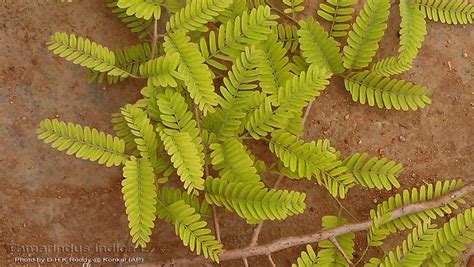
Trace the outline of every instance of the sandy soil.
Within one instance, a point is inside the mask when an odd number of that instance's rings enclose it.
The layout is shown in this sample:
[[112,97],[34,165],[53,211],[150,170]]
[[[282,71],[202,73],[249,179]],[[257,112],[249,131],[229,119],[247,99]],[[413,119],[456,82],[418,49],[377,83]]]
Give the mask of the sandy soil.
[[[117,48],[136,43],[136,39],[100,1],[85,0],[70,4],[61,4],[51,1],[8,1],[0,3],[0,17],[4,18],[0,24],[0,179],[2,186],[0,197],[0,250],[0,266],[13,264],[15,257],[39,256],[43,257],[72,255],[76,257],[107,256],[141,256],[148,263],[191,255],[174,234],[173,227],[158,221],[147,252],[122,253],[116,246],[130,246],[127,223],[120,192],[121,168],[106,169],[94,163],[67,157],[36,140],[35,128],[41,119],[58,117],[62,120],[89,125],[111,133],[110,115],[124,105],[137,99],[141,83],[127,82],[112,86],[85,83],[86,75],[84,70],[53,55],[47,51],[45,44],[54,31],[63,31],[85,36],[111,48]],[[443,179],[460,177],[473,182],[473,132],[474,98],[473,77],[474,39],[472,27],[450,26],[428,22],[428,35],[412,70],[400,77],[432,88],[433,105],[416,112],[401,112],[381,110],[353,103],[343,86],[342,79],[335,78],[330,86],[316,102],[307,122],[305,139],[329,138],[344,155],[366,151],[372,155],[381,155],[402,163],[406,167],[399,178],[403,188]],[[307,192],[307,212],[284,221],[266,223],[262,233],[261,242],[267,242],[280,237],[314,232],[320,228],[320,217],[325,214],[338,214],[339,206],[325,190],[308,181],[295,182],[284,180],[283,187]],[[376,201],[380,202],[392,193],[353,188],[342,204],[359,220],[365,219]],[[225,214],[221,219],[225,248],[244,247],[250,240],[252,229],[234,216]],[[394,5],[390,19],[391,28],[384,37],[378,58],[395,54],[398,44],[397,34],[399,22],[398,10]],[[54,245],[69,245],[73,248],[89,247],[90,251],[81,253],[23,253],[16,250],[20,245]],[[301,251],[301,247],[273,254],[277,266],[289,266]],[[365,233],[357,233],[356,258],[365,247]],[[269,266],[267,259],[263,257],[249,259],[250,266]],[[305,14],[314,14],[317,0],[305,9]],[[108,246],[109,252],[96,252],[96,245]],[[241,262],[227,262],[222,266],[242,266]],[[374,250],[368,254],[380,256],[380,251]],[[264,177],[270,184],[276,177]]]

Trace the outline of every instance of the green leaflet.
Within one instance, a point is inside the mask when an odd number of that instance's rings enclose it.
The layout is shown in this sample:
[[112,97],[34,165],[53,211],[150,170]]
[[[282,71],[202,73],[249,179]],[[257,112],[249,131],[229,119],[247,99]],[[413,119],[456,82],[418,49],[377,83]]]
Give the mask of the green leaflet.
[[180,58],[179,54],[175,53],[173,54],[167,54],[164,56],[150,60],[143,64],[141,64],[139,69],[142,76],[148,77],[148,86],[163,87],[171,86],[172,87],[177,87],[177,82],[174,78],[181,78],[176,70],[180,62]]
[[232,4],[232,0],[191,0],[190,3],[185,6],[180,10],[176,14],[172,15],[167,23],[166,28],[168,32],[177,31],[190,31],[201,30],[206,23],[211,21]]
[[384,31],[387,27],[387,20],[389,15],[390,1],[388,0],[369,0],[364,5],[355,22],[352,26],[352,28],[348,35],[347,44],[343,49],[344,53],[343,59],[345,69],[360,69],[368,66],[376,52],[378,48],[378,44],[380,40],[384,35]]
[[306,251],[302,251],[300,256],[295,263],[292,264],[292,267],[311,267],[316,266],[317,255],[316,254],[312,248],[311,245],[306,245]]
[[290,70],[289,60],[286,54],[287,51],[283,48],[283,44],[277,40],[278,36],[274,34],[269,35],[267,40],[263,41],[255,47],[262,53],[262,59],[260,63],[257,67],[259,74],[259,85],[264,93],[272,95],[277,93],[280,87],[284,86],[285,82],[292,77]]
[[318,15],[325,20],[331,23],[331,27],[329,32],[329,36],[336,38],[346,36],[348,31],[350,27],[349,23],[355,10],[353,7],[357,2],[357,0],[326,0],[325,3],[321,3],[317,12]]
[[245,126],[246,129],[254,139],[260,139],[275,129],[280,129],[287,130],[293,134],[300,134],[302,109],[315,99],[325,87],[329,83],[328,80],[330,76],[325,70],[321,70],[315,67],[310,67],[308,71],[300,73],[299,77],[293,76],[293,78],[287,81],[285,87],[281,87],[276,94],[266,97],[262,103],[253,111],[249,113],[250,117]]
[[308,63],[317,65],[318,67],[327,69],[327,70],[338,74],[344,72],[344,69],[342,65],[342,59],[339,53],[339,48],[333,38],[328,36],[328,35],[324,29],[318,23],[314,21],[312,17],[310,17],[305,21],[300,21],[300,30],[298,30],[299,41],[302,53]]
[[160,6],[163,2],[163,0],[118,0],[117,5],[119,8],[126,9],[126,14],[130,16],[134,15],[138,18],[142,18],[146,20],[154,19],[159,20],[161,16],[161,6]]
[[165,90],[164,94],[157,94],[157,104],[161,114],[160,113],[161,122],[166,128],[181,132],[185,132],[189,134],[197,150],[201,159],[200,162],[204,164],[204,156],[203,152],[204,150],[199,130],[197,127],[197,123],[193,116],[192,112],[190,111],[185,99],[181,94],[170,90]]
[[50,143],[52,147],[65,152],[69,155],[74,155],[78,158],[92,161],[96,161],[100,164],[104,164],[108,167],[122,165],[129,157],[124,154],[125,146],[125,142],[121,139],[99,131],[93,128],[83,127],[81,125],[63,122],[56,119],[44,119],[40,124],[37,130],[38,138],[47,144]]
[[412,0],[415,2],[425,18],[435,21],[439,21],[443,23],[452,24],[472,24],[474,17],[474,5],[467,0],[450,0],[452,1],[444,0]]
[[87,39],[81,37],[77,37],[73,34],[68,35],[64,33],[57,32],[51,36],[51,40],[48,43],[48,49],[63,58],[74,63],[98,72],[105,72],[109,75],[114,76],[118,76],[124,78],[130,75],[128,72],[115,66],[116,62],[116,58],[114,52],[109,50],[109,49]]
[[261,61],[261,51],[251,48],[246,48],[228,73],[228,76],[223,79],[224,86],[219,87],[221,94],[218,98],[219,105],[215,113],[211,114],[205,119],[212,124],[212,131],[220,138],[232,137],[236,135],[244,117],[249,109],[252,99],[256,94],[255,90],[257,86],[253,84],[258,78],[259,73],[256,69],[257,64]]
[[378,61],[371,68],[373,73],[387,77],[394,75],[400,74],[412,68],[412,63],[401,60],[397,57],[389,57]]
[[290,14],[294,17],[293,18],[297,15],[296,14],[304,10],[303,0],[283,0],[283,3],[289,8],[284,9],[284,13]]
[[203,254],[204,258],[209,258],[216,262],[219,262],[219,256],[223,251],[222,244],[219,243],[211,233],[211,230],[205,226],[207,226],[207,222],[201,218],[201,214],[184,200],[180,199],[170,204],[159,201],[157,205],[157,212],[159,217],[171,223],[175,226],[175,233],[182,240],[184,245],[189,247],[189,249],[199,255]]
[[201,201],[197,196],[187,194],[186,192],[177,188],[171,187],[160,187],[157,192],[157,216],[161,219],[171,222],[172,214],[168,214],[168,212],[173,212],[173,210],[166,209],[168,206],[178,201],[182,200],[191,207],[195,209],[196,213],[199,213],[202,218],[206,219],[212,217],[212,212],[210,207],[206,201]]
[[379,158],[375,157],[369,158],[367,153],[355,153],[344,160],[344,164],[354,176],[358,184],[369,188],[373,188],[391,190],[393,186],[397,189],[400,185],[396,177],[402,170],[402,165],[398,164],[394,161],[390,161],[384,158]]
[[178,72],[186,85],[186,89],[189,93],[191,97],[199,108],[205,114],[215,112],[214,106],[217,106],[217,95],[214,91],[213,82],[211,78],[211,72],[208,66],[204,63],[204,59],[198,49],[197,45],[191,42],[189,37],[182,31],[177,31],[166,36],[164,45],[166,54],[173,57],[175,53],[179,55],[180,59],[178,70]]
[[283,24],[279,24],[276,26],[272,27],[274,32],[278,37],[278,40],[283,43],[285,49],[290,52],[293,53],[296,51],[299,46],[298,33],[297,35],[298,29],[298,27],[294,25]]
[[211,162],[215,170],[218,170],[220,175],[221,179],[231,182],[240,182],[248,184],[261,184],[260,177],[257,173],[257,169],[254,167],[254,163],[247,153],[247,151],[243,144],[236,139],[232,138],[230,138],[218,143],[214,143],[210,145],[211,153]]
[[255,45],[267,39],[267,36],[272,33],[271,26],[277,25],[276,19],[279,17],[271,14],[271,10],[269,6],[261,6],[253,9],[249,12],[245,12],[235,18],[220,26],[217,32],[211,30],[207,39],[203,37],[200,41],[200,50],[205,59],[207,64],[217,69],[226,70],[227,67],[215,59],[231,61],[240,57],[240,53],[245,50],[245,46]]
[[363,71],[364,72],[354,73],[345,78],[345,88],[351,93],[353,101],[357,101],[364,105],[366,103],[370,106],[378,105],[376,107],[391,109],[408,111],[409,109],[416,110],[422,108],[431,103],[430,98],[426,95],[431,91],[427,88],[422,86],[415,85],[410,82],[394,79],[384,77],[373,72]]
[[128,104],[123,108],[121,109],[121,113],[123,116],[131,133],[134,137],[134,142],[136,143],[136,147],[140,154],[141,158],[148,158],[153,165],[158,165],[157,152],[159,145],[157,136],[149,118],[148,119],[147,113],[137,106]]
[[400,53],[399,58],[402,62],[412,62],[415,57],[416,57],[424,39],[424,37],[427,33],[425,20],[424,20],[422,12],[417,9],[416,5],[413,1],[409,0],[400,0],[400,14],[402,19],[400,27],[400,46],[398,52]]
[[151,230],[154,226],[155,214],[156,193],[155,184],[155,177],[153,172],[153,168],[150,161],[146,158],[136,159],[135,157],[131,157],[131,159],[125,163],[123,170],[124,179],[122,182],[122,191],[129,222],[130,233],[132,237],[132,242],[138,246],[145,247],[150,240]]
[[434,244],[437,232],[436,225],[433,225],[428,222],[424,222],[412,230],[405,240],[393,250],[387,253],[385,257],[381,260],[381,267],[385,266],[389,267],[394,266],[420,266],[426,259],[430,251],[430,247]]
[[425,262],[426,266],[432,267],[439,266],[452,266],[452,264],[461,251],[465,250],[468,245],[474,241],[474,208],[471,207],[467,209],[462,213],[451,219],[437,230],[436,237],[434,244],[431,247],[426,261]]
[[[115,65],[116,67],[125,71],[135,76],[139,75],[139,71],[140,65],[148,60],[150,53],[150,46],[146,43],[142,44],[136,45],[126,47],[119,49],[114,50],[116,60]],[[89,82],[92,82],[96,80],[100,83],[106,78],[109,84],[114,84],[124,80],[129,77],[122,77],[118,76],[110,75],[104,72],[99,72],[90,70]]]
[[252,184],[237,182],[229,182],[225,180],[216,178],[208,177],[205,184],[205,198],[208,203],[219,206],[223,206],[227,209],[235,212],[241,217],[245,219],[250,223],[268,219],[273,220],[277,219],[280,220],[292,215],[301,213],[305,210],[305,205],[304,201],[306,196],[304,193],[293,191],[270,189],[264,188],[262,184]]
[[202,161],[202,157],[195,145],[190,134],[186,132],[180,132],[173,130],[163,129],[159,131],[161,139],[169,156],[170,156],[177,173],[180,177],[180,179],[184,184],[184,188],[187,190],[188,194],[198,194],[198,190],[204,189],[204,180],[202,177],[204,174],[204,169]]

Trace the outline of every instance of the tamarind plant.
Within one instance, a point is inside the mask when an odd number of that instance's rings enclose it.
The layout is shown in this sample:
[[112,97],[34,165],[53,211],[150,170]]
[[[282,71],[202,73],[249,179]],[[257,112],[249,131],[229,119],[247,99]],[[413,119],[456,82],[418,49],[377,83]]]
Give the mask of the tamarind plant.
[[[380,108],[400,110],[416,110],[430,104],[429,88],[391,77],[410,69],[427,32],[425,19],[451,24],[471,24],[474,17],[474,6],[465,0],[400,0],[400,44],[397,55],[372,62],[386,28],[391,5],[389,0],[367,0],[352,24],[356,0],[327,0],[319,5],[317,15],[322,21],[322,25],[313,17],[301,18],[304,0],[282,0],[281,9],[274,2],[257,0],[111,0],[107,5],[143,43],[120,49],[112,50],[86,38],[59,32],[52,35],[47,47],[55,54],[88,69],[90,81],[114,83],[130,78],[146,79],[146,86],[140,91],[143,97],[133,104],[127,104],[111,117],[115,136],[95,129],[54,119],[42,120],[37,130],[38,138],[60,151],[110,167],[123,166],[122,190],[132,242],[144,248],[150,239],[157,218],[174,225],[176,234],[191,251],[215,261],[269,254],[279,249],[254,244],[244,249],[225,252],[218,233],[216,211],[220,207],[236,214],[250,224],[258,224],[265,220],[280,220],[304,212],[306,193],[268,187],[261,178],[266,172],[297,180],[305,178],[325,187],[332,196],[344,198],[353,186],[384,190],[400,187],[397,175],[402,171],[402,165],[391,160],[358,153],[345,157],[326,139],[307,141],[301,139],[305,120],[313,102],[327,86],[333,76],[343,78],[345,87],[355,101]],[[355,231],[367,230],[367,248],[381,245],[387,236],[398,231],[410,230],[406,240],[379,259],[371,258],[365,266],[449,266],[474,238],[474,208],[468,208],[438,228],[432,221],[458,209],[464,195],[474,191],[472,184],[463,187],[461,179],[453,179],[429,184],[394,195],[371,210],[369,221],[350,225],[343,217],[330,215],[322,217],[322,235],[285,242],[287,246],[319,242],[317,254],[309,244],[293,266],[348,266],[353,258]],[[246,145],[249,139],[263,140],[278,160],[275,164],[256,157]],[[213,215],[217,238],[207,223]],[[166,20],[165,29],[159,30],[157,20]]]

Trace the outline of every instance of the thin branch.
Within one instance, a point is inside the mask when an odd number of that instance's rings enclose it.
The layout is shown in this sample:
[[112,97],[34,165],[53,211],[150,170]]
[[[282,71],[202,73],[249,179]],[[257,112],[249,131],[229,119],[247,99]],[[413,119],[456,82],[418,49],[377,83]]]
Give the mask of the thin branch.
[[158,22],[155,18],[154,23],[153,37],[152,42],[152,50],[150,55],[150,59],[153,59],[155,56],[157,43],[158,37]]
[[[244,248],[229,250],[223,253],[220,257],[220,261],[225,261],[252,257],[257,256],[265,255],[293,247],[306,244],[315,243],[322,240],[326,240],[334,237],[353,232],[357,232],[367,230],[371,225],[371,219],[360,223],[347,224],[334,228],[304,235],[282,238],[266,244],[257,246],[248,246]],[[407,205],[390,212],[390,222],[401,217],[437,207],[443,206],[452,201],[473,193],[474,193],[474,183],[470,183],[461,189],[437,199],[420,203]],[[169,266],[175,264],[181,264],[186,265],[205,262],[207,260],[199,256],[191,259],[181,259],[163,263],[160,264],[163,266]]]
[[[215,205],[212,205],[213,221],[216,235],[216,239],[221,243],[220,227],[218,217],[217,209]],[[194,113],[196,121],[196,125],[199,130],[199,134],[202,141],[202,134],[200,118],[199,110],[197,105],[193,102],[193,105]],[[208,163],[205,156],[204,157],[204,165],[205,177],[209,177],[209,168]],[[204,155],[207,155],[207,147],[204,143],[203,147],[203,151]]]
[[331,236],[333,237],[329,237],[329,242],[330,240],[343,256],[347,262],[347,263],[351,265],[353,264],[349,257],[342,248],[336,238],[337,237]]
[[220,227],[218,217],[217,209],[215,205],[212,205],[213,219],[214,226],[216,234],[216,238],[219,243],[223,243],[221,242]]
[[245,267],[249,267],[249,264],[247,258],[244,258],[242,259]]
[[267,254],[267,257],[272,267],[276,267],[275,261],[274,263],[272,256],[271,255],[271,254]]

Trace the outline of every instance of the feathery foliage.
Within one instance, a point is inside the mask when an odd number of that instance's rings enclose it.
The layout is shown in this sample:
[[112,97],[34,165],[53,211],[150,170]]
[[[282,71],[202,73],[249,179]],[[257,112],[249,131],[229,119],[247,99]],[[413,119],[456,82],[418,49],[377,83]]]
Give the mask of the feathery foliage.
[[[142,43],[119,49],[110,49],[73,34],[55,33],[48,44],[49,51],[88,69],[90,81],[106,81],[112,84],[131,78],[147,80],[146,86],[140,90],[142,97],[133,104],[128,104],[112,115],[113,129],[117,137],[86,127],[57,120],[43,120],[37,129],[38,137],[58,150],[111,167],[123,165],[122,191],[129,222],[130,234],[135,245],[145,247],[149,241],[156,217],[173,225],[176,234],[191,251],[217,262],[224,249],[219,240],[218,221],[219,207],[236,214],[252,225],[267,220],[281,220],[304,212],[306,193],[266,187],[261,177],[279,175],[276,185],[285,177],[304,184],[304,177],[325,188],[334,197],[345,198],[353,185],[384,191],[401,187],[397,178],[403,166],[385,158],[369,157],[367,153],[356,153],[345,157],[327,140],[305,140],[303,133],[306,118],[318,109],[310,109],[333,76],[342,78],[354,101],[382,108],[400,110],[416,110],[430,104],[428,88],[389,77],[410,70],[427,33],[425,18],[450,24],[472,24],[474,7],[465,0],[401,0],[399,5],[401,20],[398,54],[372,62],[385,31],[390,7],[390,0],[366,0],[355,21],[351,24],[357,0],[324,0],[316,14],[328,25],[328,32],[313,17],[303,18],[306,0],[284,0],[278,4],[261,0],[108,0],[106,4],[131,31],[137,33]],[[451,213],[463,200],[457,196],[467,191],[453,192],[461,187],[461,180],[452,180],[405,190],[388,198],[370,212],[370,226],[367,239],[369,247],[380,246],[389,234],[408,229],[413,229],[406,239],[381,259],[372,258],[365,266],[437,266],[452,265],[453,258],[474,239],[472,208],[437,229],[430,221]],[[348,266],[354,254],[354,233],[342,232],[360,224],[348,225],[344,219],[334,216],[322,216],[322,227],[325,233],[343,233],[319,242],[317,253],[309,246],[293,266]],[[455,196],[444,206],[434,206],[432,201],[427,209],[406,215],[404,206],[419,207],[429,200],[437,201],[448,194]],[[254,154],[255,143],[250,138],[265,143],[274,155],[274,162],[260,149]],[[215,238],[207,222],[212,216],[217,230]],[[228,260],[234,251],[221,257]],[[168,186],[178,184],[182,183],[178,189]],[[285,18],[278,21],[277,12]],[[157,25],[167,25],[163,30]]]
[[438,230],[436,234],[435,243],[431,247],[425,262],[427,266],[451,266],[454,260],[453,259],[458,256],[459,253],[466,249],[466,245],[467,245],[474,241],[474,208],[467,209],[462,213],[451,219],[441,227]]
[[123,171],[124,180],[122,182],[122,191],[129,222],[130,233],[132,237],[132,242],[138,246],[145,247],[150,240],[151,230],[154,226],[155,214],[156,210],[155,206],[156,202],[155,177],[153,172],[153,168],[150,161],[146,158],[139,158],[131,157],[125,164]]
[[300,256],[297,260],[296,263],[292,264],[292,267],[311,267],[316,266],[317,260],[317,256],[312,247],[310,246],[312,245],[307,245],[305,251],[302,251]]
[[223,11],[228,8],[231,4],[233,0],[191,0],[189,4],[188,4],[171,17],[170,18],[166,26],[167,31],[179,31],[177,30],[189,31],[202,30],[204,25],[209,22],[213,20]]
[[96,161],[100,164],[104,164],[108,167],[117,166],[125,162],[128,158],[124,153],[125,147],[125,143],[122,139],[100,132],[96,129],[82,126],[77,124],[67,123],[54,119],[44,119],[40,124],[37,130],[38,138],[47,144],[50,143],[52,147],[60,151],[64,151],[69,155],[74,155],[78,158],[92,161]]
[[284,86],[285,82],[292,77],[290,70],[289,59],[286,55],[287,51],[283,48],[284,44],[277,40],[278,36],[273,33],[269,35],[267,40],[261,42],[256,48],[262,52],[262,59],[260,63],[257,67],[259,74],[259,85],[264,93],[272,95],[277,93],[280,87]]
[[409,109],[416,110],[419,108],[424,108],[427,104],[431,104],[431,100],[427,95],[430,90],[424,86],[415,85],[410,82],[384,77],[381,75],[368,71],[361,71],[363,72],[354,73],[350,75],[344,80],[346,89],[351,93],[353,101],[363,104],[367,103],[370,107],[376,105],[380,108],[383,108],[408,111]]
[[325,20],[331,23],[331,27],[329,32],[329,36],[336,38],[346,36],[350,26],[349,22],[352,18],[352,16],[355,10],[353,7],[357,2],[357,0],[326,0],[325,3],[321,3],[317,12],[318,15]]
[[[150,53],[150,46],[146,43],[139,45],[135,45],[119,49],[114,50],[116,61],[115,66],[135,76],[139,75],[139,69],[142,63],[144,63],[148,60]],[[90,70],[89,82],[97,80],[100,84],[106,76],[108,84],[114,84],[124,80],[125,77],[110,75],[104,72],[99,72]]]
[[304,6],[303,4],[304,0],[282,0],[282,1],[287,7],[288,8],[284,9],[284,13],[291,14],[294,19],[296,15],[296,14],[303,11],[304,10]]
[[217,143],[210,144],[212,164],[215,170],[219,171],[221,179],[231,182],[239,182],[249,184],[260,184],[260,177],[257,173],[257,169],[254,167],[254,163],[247,153],[246,148],[237,139],[229,138],[224,141]]
[[425,222],[415,227],[403,242],[393,250],[387,253],[385,257],[381,261],[380,267],[403,266],[421,266],[430,252],[430,248],[433,244],[437,233],[436,225],[430,224],[429,222]]
[[290,52],[293,53],[296,51],[299,46],[298,37],[298,27],[294,25],[282,24],[278,24],[277,26],[273,27],[272,27],[275,33],[278,37],[278,40],[284,44],[284,48]]
[[171,86],[172,87],[177,87],[176,77],[180,77],[176,70],[180,62],[180,58],[179,54],[176,53],[172,54],[167,54],[158,58],[153,59],[139,66],[140,74],[148,78],[148,86],[163,87]]
[[152,24],[152,20],[147,20],[140,18],[138,18],[134,15],[127,15],[127,9],[124,9],[117,6],[118,0],[108,0],[107,6],[112,9],[112,13],[116,14],[119,19],[129,28],[131,32],[136,33],[140,39],[144,39],[151,36],[150,29]]
[[456,199],[444,206],[425,210],[425,211],[398,218],[394,220],[390,219],[390,212],[405,205],[423,202],[439,198],[449,193],[458,189],[462,186],[461,180],[448,180],[443,182],[439,181],[434,185],[429,183],[428,186],[422,185],[419,189],[415,188],[411,190],[405,190],[401,193],[391,197],[377,206],[377,208],[370,211],[370,216],[372,220],[372,225],[369,231],[368,238],[368,242],[370,246],[380,246],[383,239],[390,234],[399,230],[412,229],[414,225],[419,225],[423,222],[442,217],[446,214],[450,214],[452,210],[458,208],[456,202],[463,203],[463,199]]
[[250,223],[265,220],[281,220],[292,215],[302,213],[305,207],[305,201],[306,194],[294,191],[271,189],[264,188],[262,184],[252,184],[240,182],[231,182],[221,179],[208,177],[205,183],[205,197],[207,202],[212,205],[223,206],[228,210],[236,212],[241,217],[245,219]]
[[387,27],[387,22],[389,14],[390,2],[389,0],[369,0],[364,5],[355,22],[352,26],[351,30],[348,34],[347,45],[343,48],[344,54],[343,59],[345,68],[350,69],[359,69],[367,67],[378,49],[378,44],[384,34],[384,31]]
[[73,34],[68,35],[64,33],[57,32],[51,36],[51,40],[48,43],[48,49],[59,56],[74,63],[88,68],[98,72],[105,72],[109,75],[113,76],[126,77],[130,75],[128,72],[115,66],[116,62],[116,57],[113,51],[110,51],[109,49],[87,39],[81,37],[77,37]]
[[426,28],[426,23],[421,12],[417,9],[413,1],[409,0],[401,0],[400,3],[401,28],[400,31],[400,46],[398,52],[400,53],[399,57],[400,61],[405,62],[412,62],[415,57],[416,57],[424,39],[424,37],[427,33]]
[[244,12],[233,20],[221,25],[217,32],[211,31],[209,33],[208,40],[201,38],[200,43],[200,50],[206,61],[206,63],[215,68],[223,70],[227,69],[224,65],[215,59],[231,61],[240,57],[240,53],[245,50],[246,46],[255,45],[264,40],[266,40],[268,35],[272,33],[271,26],[277,25],[276,20],[278,16],[271,14],[271,9],[267,6],[260,6],[253,9],[249,12]]
[[153,166],[157,163],[158,140],[156,133],[146,112],[137,106],[128,104],[120,110],[123,116],[131,133],[134,137],[134,141],[141,157],[149,159]]
[[394,75],[400,74],[412,68],[412,63],[401,60],[400,59],[399,57],[389,57],[381,60],[380,60],[373,65],[371,69],[373,73],[387,77]]
[[217,104],[217,95],[214,91],[213,82],[211,76],[211,72],[208,66],[204,63],[204,59],[199,51],[197,45],[191,42],[189,37],[182,31],[177,31],[166,36],[164,46],[166,54],[173,58],[174,54],[179,54],[180,62],[178,68],[178,72],[186,85],[186,89],[189,93],[191,97],[199,108],[205,115],[209,112],[215,112],[214,108]]
[[223,80],[224,86],[220,87],[221,96],[218,96],[219,107],[217,108],[215,113],[209,115],[207,119],[213,124],[212,131],[220,138],[227,138],[236,135],[244,117],[249,109],[252,99],[255,95],[255,88],[257,87],[254,83],[258,78],[257,66],[261,60],[262,52],[252,47],[242,52],[240,58],[236,60],[228,74]]
[[345,70],[342,65],[342,59],[340,56],[338,47],[336,41],[330,37],[322,27],[310,17],[305,21],[300,21],[300,30],[298,30],[298,35],[302,53],[308,64],[318,64],[318,66],[322,66],[333,73],[341,73]]
[[419,9],[423,14],[425,18],[435,21],[439,21],[443,23],[452,24],[472,24],[474,19],[474,5],[467,0],[453,0],[449,1],[447,0],[412,0],[417,4]]
[[394,187],[398,189],[400,185],[396,177],[402,171],[402,165],[398,164],[394,161],[390,161],[384,158],[379,158],[375,157],[369,158],[367,153],[355,153],[344,160],[344,164],[354,176],[358,184],[359,184],[365,187],[390,190]]
[[198,194],[197,190],[201,190],[204,189],[203,169],[202,158],[191,136],[188,132],[181,132],[170,130],[160,130],[160,136],[162,141],[169,156],[170,156],[177,173],[184,184],[184,188],[187,190],[188,194]]
[[158,217],[173,224],[175,228],[176,235],[179,236],[185,246],[189,247],[189,249],[199,255],[203,254],[205,258],[209,258],[219,263],[219,256],[223,251],[222,246],[211,233],[211,230],[205,226],[207,226],[207,222],[203,220],[200,212],[194,207],[189,204],[184,200],[180,199],[171,203],[166,203],[160,199],[157,203],[157,211]]
[[118,0],[117,5],[119,8],[126,9],[126,14],[130,16],[135,16],[138,18],[142,18],[146,20],[154,19],[159,20],[161,16],[161,5],[163,2],[163,0]]

